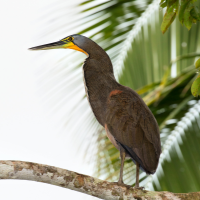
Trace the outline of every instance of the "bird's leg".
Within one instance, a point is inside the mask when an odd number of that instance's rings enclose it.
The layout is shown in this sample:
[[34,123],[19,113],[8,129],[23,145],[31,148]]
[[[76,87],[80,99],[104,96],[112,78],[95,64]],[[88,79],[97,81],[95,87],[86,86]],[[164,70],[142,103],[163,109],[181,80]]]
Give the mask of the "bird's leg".
[[136,162],[136,179],[135,188],[139,188],[139,164],[140,163]]
[[145,188],[143,187],[139,187],[139,168],[140,166],[138,162],[136,162],[136,179],[135,188],[138,189],[144,190],[143,189]]
[[120,171],[120,175],[119,179],[118,184],[124,184],[123,181],[123,172],[124,162],[126,154],[124,149],[121,147],[120,146],[120,150],[121,164]]

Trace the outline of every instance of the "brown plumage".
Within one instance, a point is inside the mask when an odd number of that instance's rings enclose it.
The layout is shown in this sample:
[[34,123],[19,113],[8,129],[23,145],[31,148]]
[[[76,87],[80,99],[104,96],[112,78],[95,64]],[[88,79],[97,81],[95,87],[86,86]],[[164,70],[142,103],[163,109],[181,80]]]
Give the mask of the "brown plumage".
[[118,183],[123,185],[123,173],[124,157],[130,157],[137,166],[136,181],[136,187],[139,187],[139,167],[148,174],[153,174],[156,170],[161,152],[160,135],[157,123],[153,115],[140,96],[133,90],[118,83],[115,78],[113,72],[113,67],[110,58],[102,48],[90,39],[80,35],[72,35],[56,43],[52,43],[49,48],[49,44],[31,48],[31,50],[49,49],[54,48],[57,44],[57,48],[71,48],[85,53],[88,57],[84,62],[83,69],[85,88],[89,103],[96,118],[101,125],[104,126],[108,137],[115,147],[120,151],[121,161],[120,177]]

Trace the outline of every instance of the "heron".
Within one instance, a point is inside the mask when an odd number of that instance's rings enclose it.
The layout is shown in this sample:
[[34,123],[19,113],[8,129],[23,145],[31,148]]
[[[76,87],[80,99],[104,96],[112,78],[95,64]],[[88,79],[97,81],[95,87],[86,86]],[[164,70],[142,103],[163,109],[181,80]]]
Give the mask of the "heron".
[[30,48],[30,50],[44,50],[64,48],[65,49],[72,49],[84,53],[87,57],[84,62],[82,67],[84,80],[85,90],[89,104],[97,120],[105,129],[106,135],[114,146],[119,150],[120,154],[121,162],[119,179],[117,183],[120,185],[124,185],[123,178],[123,174],[124,162],[126,157],[131,158],[136,165],[136,175],[135,188],[139,188],[139,171],[140,169],[148,174],[154,174],[157,168],[161,152],[161,148],[159,128],[156,119],[148,107],[140,96],[135,91],[128,87],[122,85],[117,82],[115,78],[111,61],[107,53],[96,43],[92,40],[82,35],[74,34],[58,41]]

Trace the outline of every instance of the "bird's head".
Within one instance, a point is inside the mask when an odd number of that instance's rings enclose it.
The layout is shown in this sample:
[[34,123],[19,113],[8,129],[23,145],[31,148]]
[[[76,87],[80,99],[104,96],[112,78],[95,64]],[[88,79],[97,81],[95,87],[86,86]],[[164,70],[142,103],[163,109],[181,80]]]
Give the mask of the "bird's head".
[[31,50],[42,50],[57,49],[61,48],[68,49],[72,49],[85,53],[88,57],[87,48],[89,42],[90,44],[91,40],[84,36],[76,34],[72,35],[71,35],[65,38],[60,40],[61,41],[51,43],[38,46],[30,48],[28,49]]

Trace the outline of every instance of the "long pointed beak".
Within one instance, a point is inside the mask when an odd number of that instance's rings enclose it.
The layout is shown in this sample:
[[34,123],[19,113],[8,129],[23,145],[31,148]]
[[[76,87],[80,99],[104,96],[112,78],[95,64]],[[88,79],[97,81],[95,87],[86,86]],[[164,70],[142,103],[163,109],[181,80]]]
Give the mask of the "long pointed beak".
[[82,49],[80,48],[71,41],[65,41],[67,40],[63,41],[62,40],[57,42],[56,42],[42,45],[30,48],[28,49],[31,50],[42,50],[57,49],[61,48],[68,49],[74,49],[74,50],[82,52],[88,56],[89,56],[87,52],[86,52]]
[[52,49],[65,48],[69,48],[73,46],[74,46],[73,42],[69,41],[69,42],[64,41],[66,42],[62,41],[58,41],[58,42],[51,43],[38,46],[30,48],[28,49],[31,50],[47,50]]

